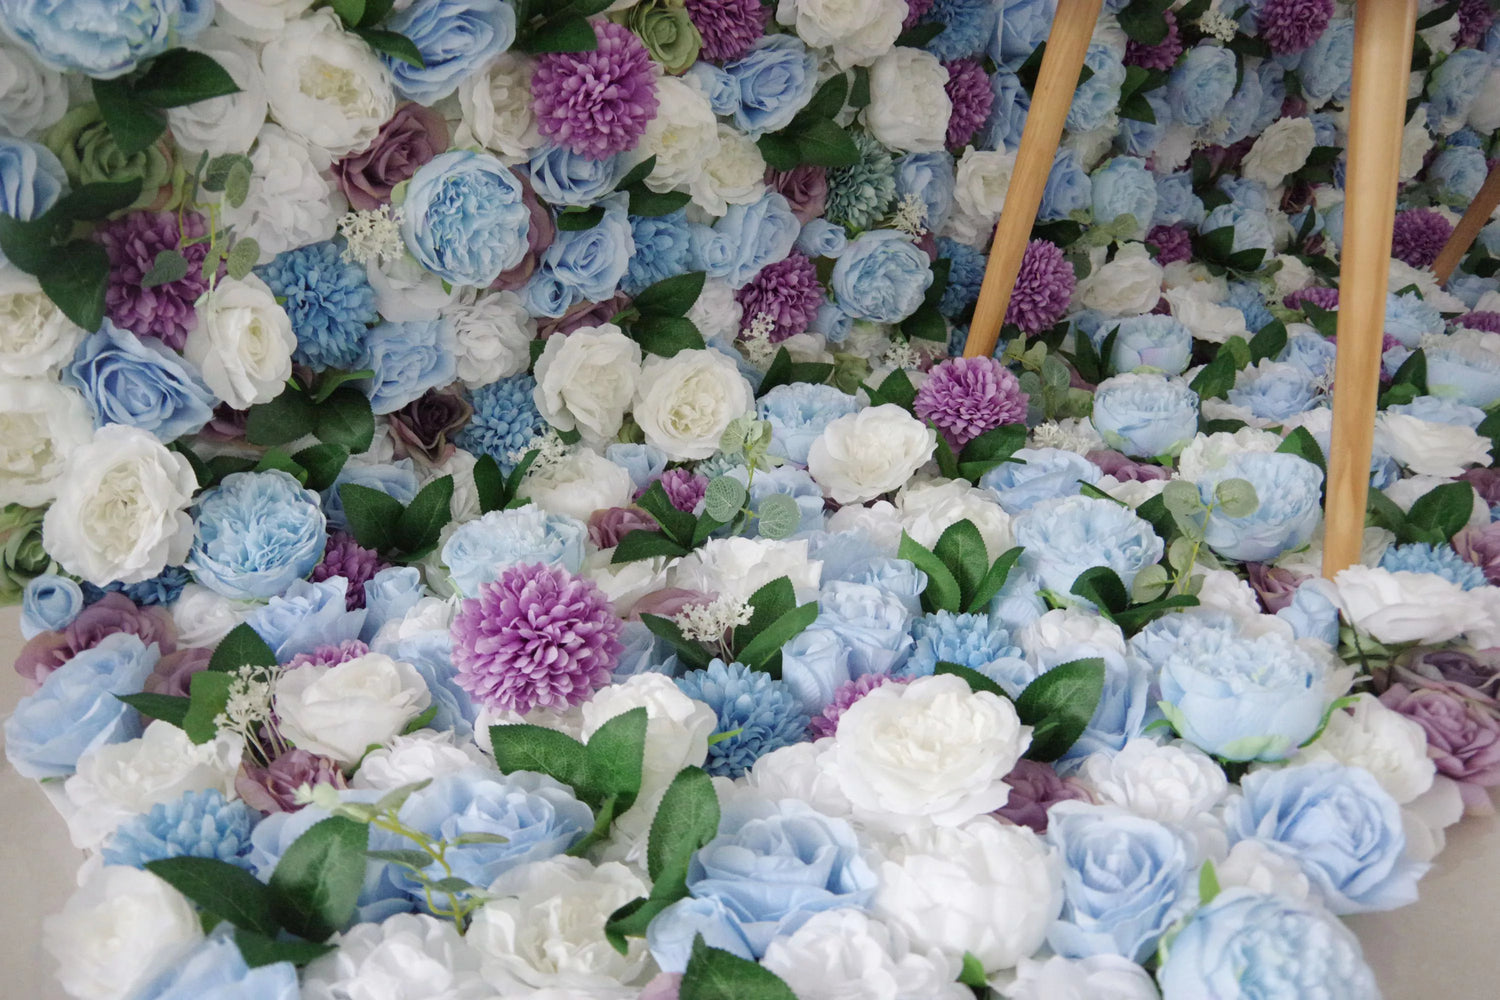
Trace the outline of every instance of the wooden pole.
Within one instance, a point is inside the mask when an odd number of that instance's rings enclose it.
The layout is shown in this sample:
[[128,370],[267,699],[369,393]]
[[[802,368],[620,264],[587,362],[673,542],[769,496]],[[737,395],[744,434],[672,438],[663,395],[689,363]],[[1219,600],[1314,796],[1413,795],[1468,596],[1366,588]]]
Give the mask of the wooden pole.
[[1405,105],[1416,18],[1416,0],[1357,0],[1346,178],[1331,447],[1329,453],[1323,572],[1328,578],[1358,561],[1361,554],[1381,362],[1383,331]]
[[1103,0],[1058,0],[1005,202],[996,230],[964,353],[965,357],[990,356],[995,348],[1076,87]]
[[1445,284],[1497,207],[1500,207],[1500,168],[1491,170],[1477,195],[1468,207],[1433,264],[1433,270],[1439,283]]

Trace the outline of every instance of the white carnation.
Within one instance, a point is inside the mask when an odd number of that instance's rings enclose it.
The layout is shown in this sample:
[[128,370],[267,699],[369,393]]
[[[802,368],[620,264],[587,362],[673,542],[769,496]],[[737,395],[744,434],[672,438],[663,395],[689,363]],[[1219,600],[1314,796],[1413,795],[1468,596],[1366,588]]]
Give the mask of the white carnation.
[[347,210],[347,200],[325,172],[329,164],[326,154],[313,150],[274,123],[262,126],[251,153],[252,173],[247,199],[238,207],[222,203],[223,224],[233,227],[237,236],[253,238],[258,242],[262,263],[287,250],[334,237],[339,219]]
[[1100,803],[1117,805],[1141,817],[1184,829],[1196,838],[1203,856],[1222,856],[1228,844],[1222,823],[1213,812],[1228,793],[1229,785],[1222,768],[1203,752],[1187,744],[1160,745],[1147,738],[1132,738],[1118,753],[1094,752],[1084,759],[1078,775],[1094,792]]
[[441,312],[455,330],[457,377],[469,388],[477,388],[525,371],[530,364],[529,344],[535,337],[535,321],[529,316],[519,296],[511,291],[500,291],[479,296],[471,301],[451,304]]
[[1280,446],[1282,439],[1272,432],[1246,427],[1233,432],[1200,433],[1185,447],[1179,458],[1178,471],[1180,478],[1195,482],[1224,467],[1232,456],[1245,453],[1273,453]]
[[1015,154],[999,150],[986,150],[970,147],[957,162],[955,195],[957,208],[991,226],[998,218],[1004,206],[1007,191],[1015,165]]
[[1341,570],[1334,578],[1339,602],[1346,617],[1355,627],[1372,635],[1380,642],[1388,644],[1410,642],[1439,643],[1453,639],[1471,630],[1484,631],[1495,626],[1495,608],[1487,606],[1494,600],[1484,587],[1470,592],[1435,574],[1388,570],[1358,565]]
[[228,32],[242,38],[263,42],[276,37],[288,23],[299,19],[312,4],[312,0],[219,0],[215,8],[215,25]]
[[1235,844],[1226,858],[1216,864],[1216,878],[1222,888],[1243,887],[1258,892],[1279,895],[1298,902],[1309,898],[1310,883],[1296,860],[1274,850],[1259,839],[1245,839]]
[[214,646],[231,630],[245,619],[250,612],[259,606],[259,602],[233,600],[191,581],[183,589],[177,600],[170,607],[180,644],[185,648]]
[[462,113],[461,123],[455,134],[454,147],[482,146],[508,163],[521,162],[543,143],[531,104],[530,82],[534,69],[534,61],[522,53],[510,51],[500,54],[485,70],[471,74],[458,86],[457,97]]
[[735,298],[735,291],[725,280],[717,278],[707,278],[698,298],[685,315],[694,324],[706,341],[713,341],[733,337],[740,329],[743,312],[742,308]]
[[445,288],[443,280],[425,268],[407,252],[392,259],[382,257],[370,260],[366,266],[367,278],[375,294],[376,307],[382,318],[392,322],[409,322],[430,320],[439,316],[446,307],[458,301],[461,291],[456,287]]
[[805,802],[824,815],[847,819],[853,808],[824,759],[834,750],[834,740],[825,738],[814,742],[800,742],[776,750],[757,758],[746,779],[746,786],[767,800],[798,799]]

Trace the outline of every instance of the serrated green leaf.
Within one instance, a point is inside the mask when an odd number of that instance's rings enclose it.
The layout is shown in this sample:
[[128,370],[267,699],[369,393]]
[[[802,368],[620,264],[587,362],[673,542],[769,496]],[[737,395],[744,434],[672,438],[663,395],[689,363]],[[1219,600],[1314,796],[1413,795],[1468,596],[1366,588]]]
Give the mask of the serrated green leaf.
[[661,526],[666,536],[679,543],[684,545],[691,540],[696,523],[692,514],[677,509],[672,504],[659,480],[652,484],[635,502],[641,508],[651,515]]
[[626,534],[615,547],[611,559],[611,563],[617,565],[661,556],[674,558],[686,555],[690,550],[686,547],[674,541],[661,532],[641,529],[636,529]]
[[652,154],[626,172],[616,184],[615,191],[621,191],[627,189],[637,184],[642,184],[654,169],[657,162],[657,156]]
[[287,443],[305,436],[318,418],[315,407],[303,392],[287,388],[269,402],[252,406],[247,413],[246,439],[249,443],[264,446],[273,446]]
[[293,842],[279,859],[269,883],[272,910],[280,924],[297,935],[313,941],[322,941],[347,924],[353,916],[365,875],[368,826],[349,819],[336,816],[317,822]]
[[189,682],[189,706],[184,716],[182,728],[194,744],[200,745],[212,742],[217,734],[217,727],[214,720],[225,711],[233,678],[228,673],[206,670],[192,675]]
[[658,217],[670,214],[684,207],[690,200],[689,194],[681,191],[654,192],[642,183],[631,187],[628,192],[629,201],[628,208],[630,214],[642,217]]
[[315,491],[321,492],[331,487],[349,457],[347,449],[337,444],[320,443],[301,450],[290,457],[307,472],[306,487]]
[[633,337],[647,353],[663,357],[672,357],[683,350],[701,350],[706,346],[701,334],[694,323],[688,318],[656,315],[644,319],[631,330]]
[[935,555],[948,567],[959,587],[959,607],[970,608],[991,563],[983,539],[978,529],[971,521],[964,519],[956,522],[944,530],[933,550]]
[[145,73],[130,86],[134,99],[155,108],[176,108],[221,96],[238,93],[240,89],[226,70],[215,60],[205,53],[183,48],[166,50],[151,61]]
[[1070,588],[1070,593],[1086,599],[1096,605],[1106,617],[1127,607],[1129,603],[1129,595],[1118,574],[1108,566],[1096,566],[1085,570],[1077,577]]
[[1273,320],[1258,331],[1249,341],[1250,363],[1255,364],[1261,360],[1277,356],[1285,347],[1288,339],[1285,324],[1277,320]]
[[577,790],[584,801],[601,812],[606,799],[613,799],[612,809],[616,813],[624,812],[633,805],[641,788],[648,718],[646,707],[637,707],[609,719],[594,732],[586,746],[585,778],[583,788]]
[[555,21],[545,23],[535,30],[518,39],[516,49],[532,54],[594,51],[597,47],[597,37],[589,22],[580,16],[564,16]]
[[605,214],[604,207],[598,205],[586,208],[572,208],[566,209],[558,214],[555,221],[558,230],[568,232],[582,231],[594,228],[603,220]]
[[1010,572],[1024,550],[1022,547],[1014,547],[1004,553],[991,564],[976,588],[965,610],[970,613],[983,613],[991,601],[1004,588]]
[[1407,512],[1406,521],[1412,531],[1420,533],[1419,540],[1434,544],[1446,543],[1467,524],[1473,513],[1475,496],[1474,488],[1468,482],[1460,481],[1439,485],[1416,500]]
[[101,245],[88,240],[78,239],[51,250],[42,269],[36,276],[44,293],[73,323],[86,331],[96,331],[102,323],[105,313],[105,299],[108,281],[109,265],[107,253]]
[[956,612],[962,608],[960,587],[954,575],[937,555],[918,543],[903,531],[897,557],[910,561],[927,575],[928,582],[922,596],[923,608],[930,612],[940,610]]
[[1277,448],[1277,452],[1296,455],[1317,466],[1326,473],[1326,460],[1320,445],[1306,428],[1299,427],[1292,430]]
[[785,982],[768,969],[755,962],[706,944],[701,934],[697,934],[678,991],[679,1000],[798,1000]]
[[274,667],[278,664],[274,651],[249,624],[241,623],[233,628],[219,641],[210,658],[207,670],[214,672],[233,672],[243,666]]
[[664,279],[642,290],[632,301],[632,305],[644,316],[682,317],[698,300],[706,280],[706,272],[694,271]]
[[516,724],[490,726],[490,737],[496,765],[502,773],[527,771],[545,774],[576,789],[585,783],[588,765],[587,753],[583,744],[563,733],[536,725]]
[[360,27],[353,31],[378,53],[391,59],[419,69],[426,68],[425,60],[421,52],[411,39],[397,32],[381,29]]
[[399,501],[380,490],[347,482],[339,485],[338,490],[350,531],[361,546],[380,552],[390,552],[398,548],[400,539],[397,529],[404,512],[404,507]]
[[238,928],[234,933],[233,940],[247,966],[252,969],[281,962],[289,962],[296,966],[301,967],[335,950],[336,946],[290,938],[277,939]]
[[281,928],[272,911],[269,890],[244,868],[214,858],[182,856],[146,862],[145,868],[171,885],[205,912],[228,922],[236,927],[272,937],[278,934]]
[[322,442],[341,444],[353,455],[361,454],[371,446],[374,433],[374,416],[368,400],[362,392],[342,385],[317,407],[315,436]]
[[1026,757],[1046,763],[1060,758],[1073,746],[1097,710],[1105,682],[1105,662],[1098,658],[1085,658],[1061,664],[1047,671],[1029,684],[1016,701],[1016,710],[1022,722],[1033,727],[1032,741]]
[[850,134],[833,120],[826,119],[810,123],[796,138],[797,157],[800,163],[833,168],[851,166],[859,162],[859,150]]
[[959,677],[965,681],[972,692],[987,692],[1009,700],[1009,696],[999,684],[975,669],[947,661],[938,661],[934,668],[934,675],[951,675]]
[[681,661],[690,669],[702,669],[707,667],[711,660],[709,654],[697,643],[687,639],[676,624],[668,618],[649,614],[641,614],[640,619],[652,634],[671,645]]
[[399,546],[412,558],[418,558],[436,546],[442,528],[451,520],[451,502],[454,486],[452,474],[435,479],[425,485],[402,512],[396,527],[396,536]]
[[720,818],[720,808],[712,781],[706,772],[697,767],[685,767],[677,773],[664,795],[652,821],[647,847],[647,871],[653,882],[684,886],[691,856],[717,835]]
[[143,716],[168,722],[180,728],[184,728],[184,721],[190,705],[190,699],[186,697],[149,693],[137,693],[139,694],[115,695],[117,699],[133,708]]
[[118,78],[109,80],[97,79],[91,80],[93,96],[100,109],[100,113],[120,154],[126,158],[142,152],[158,140],[166,131],[168,121],[164,112],[136,98],[124,80]]

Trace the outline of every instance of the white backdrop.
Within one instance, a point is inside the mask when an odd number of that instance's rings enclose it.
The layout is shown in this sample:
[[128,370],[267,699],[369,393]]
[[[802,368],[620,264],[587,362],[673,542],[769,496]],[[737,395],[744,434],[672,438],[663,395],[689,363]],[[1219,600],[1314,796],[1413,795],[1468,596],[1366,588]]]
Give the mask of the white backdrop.
[[[1422,898],[1416,905],[1391,913],[1368,915],[1351,919],[1388,1000],[1493,1000],[1500,995],[1500,949],[1495,930],[1500,908],[1500,825],[1494,817],[1470,818],[1450,832],[1448,848],[1422,883]],[[65,826],[36,785],[0,763],[0,872],[5,880],[0,913],[0,969],[5,980],[0,996],[28,1000],[65,1000],[54,980],[52,959],[40,948],[41,919],[61,908],[83,855],[70,846]],[[21,644],[15,609],[0,612],[0,716],[8,716],[24,690],[11,665]]]

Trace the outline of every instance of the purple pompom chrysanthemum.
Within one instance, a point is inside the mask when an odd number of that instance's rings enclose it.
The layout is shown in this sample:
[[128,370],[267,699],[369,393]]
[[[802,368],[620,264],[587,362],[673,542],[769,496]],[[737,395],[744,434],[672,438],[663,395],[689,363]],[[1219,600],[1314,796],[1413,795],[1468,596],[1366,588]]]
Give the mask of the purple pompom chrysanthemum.
[[839,719],[850,707],[870,692],[889,683],[908,684],[912,678],[899,678],[884,674],[866,674],[839,687],[834,693],[832,702],[823,708],[821,713],[811,718],[808,730],[815,740],[835,735]]
[[350,661],[366,655],[369,651],[367,644],[357,639],[343,641],[336,645],[323,645],[307,653],[299,653],[284,665],[289,669],[305,666],[331,666]]
[[[209,245],[205,242],[182,247],[181,239],[203,236],[206,230],[203,218],[196,214],[184,215],[186,234],[181,233],[175,213],[136,212],[98,226],[93,238],[104,247],[110,264],[105,303],[107,316],[119,327],[142,337],[154,337],[173,350],[181,350],[188,334],[196,325],[195,303],[208,287],[200,271]],[[142,279],[152,270],[158,253],[177,250],[187,261],[187,272],[181,279],[143,288]]]
[[1459,27],[1454,37],[1456,47],[1478,47],[1494,23],[1495,14],[1486,0],[1463,0],[1458,9]]
[[1185,227],[1161,225],[1152,228],[1148,233],[1146,242],[1156,248],[1156,257],[1159,264],[1164,265],[1179,261],[1187,261],[1191,259],[1192,253],[1191,235]]
[[658,111],[654,65],[643,43],[626,28],[606,20],[592,23],[599,44],[593,52],[551,53],[539,57],[531,85],[533,106],[541,133],[578,155],[601,160],[634,147]]
[[903,31],[909,30],[917,25],[920,20],[934,5],[935,0],[908,0],[908,12],[903,24]]
[[685,5],[690,20],[698,30],[702,40],[701,53],[704,58],[721,62],[734,59],[745,54],[764,33],[772,10],[759,0],[686,0]]
[[334,576],[344,577],[348,582],[346,593],[346,609],[352,611],[365,606],[364,584],[381,570],[389,566],[376,551],[362,547],[350,534],[340,531],[333,531],[329,536],[323,559],[313,570],[311,575],[313,582],[320,582]]
[[1007,312],[1005,322],[1016,325],[1027,336],[1042,332],[1059,321],[1067,309],[1076,285],[1075,272],[1059,247],[1049,241],[1037,239],[1030,242],[1026,248]]
[[950,358],[934,367],[915,396],[913,408],[917,416],[934,424],[956,453],[971,440],[988,431],[1003,425],[1025,420],[1029,396],[1021,390],[1016,376],[997,360],[989,357]]
[[988,77],[979,61],[974,59],[964,59],[945,64],[949,77],[944,87],[952,106],[946,137],[946,144],[950,149],[957,150],[965,146],[988,117],[994,100],[994,93]]
[[1392,249],[1392,256],[1415,268],[1430,267],[1453,231],[1452,226],[1440,213],[1427,209],[1414,209],[1399,212],[1395,219]]
[[1164,12],[1164,17],[1168,27],[1167,33],[1161,42],[1154,44],[1145,44],[1132,39],[1128,40],[1124,62],[1126,66],[1135,65],[1143,68],[1164,71],[1170,71],[1183,51],[1183,47],[1174,13],[1169,10]]
[[1327,311],[1338,309],[1339,299],[1339,291],[1335,288],[1320,286],[1313,286],[1289,293],[1283,300],[1283,304],[1290,309],[1301,309],[1306,303]]
[[1457,321],[1459,326],[1491,333],[1500,333],[1500,312],[1486,311],[1474,311],[1466,314]]
[[608,683],[622,648],[619,638],[623,625],[607,598],[593,582],[556,567],[521,563],[504,568],[495,582],[482,584],[477,598],[464,600],[451,628],[456,681],[478,703],[490,709],[525,713],[537,707],[560,709],[585,701],[595,689]]
[[1260,36],[1275,55],[1300,53],[1310,47],[1326,31],[1334,9],[1334,0],[1265,0],[1256,18]]
[[708,477],[681,467],[667,470],[658,478],[673,508],[690,513],[694,510],[698,502],[705,498],[708,481]]
[[806,330],[826,297],[814,264],[803,254],[794,251],[786,258],[763,268],[755,277],[735,294],[736,301],[742,306],[743,328],[748,329],[759,314],[768,315],[775,324],[769,336],[772,343],[778,343]]

